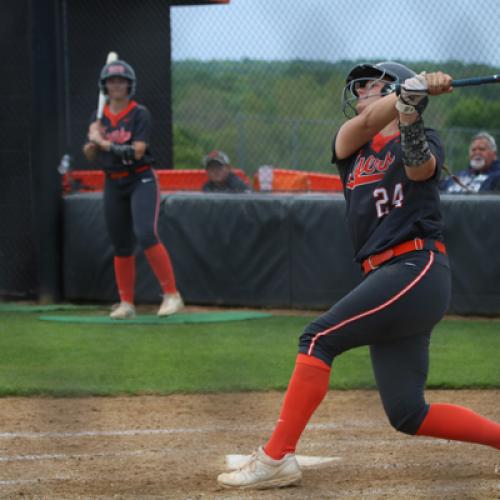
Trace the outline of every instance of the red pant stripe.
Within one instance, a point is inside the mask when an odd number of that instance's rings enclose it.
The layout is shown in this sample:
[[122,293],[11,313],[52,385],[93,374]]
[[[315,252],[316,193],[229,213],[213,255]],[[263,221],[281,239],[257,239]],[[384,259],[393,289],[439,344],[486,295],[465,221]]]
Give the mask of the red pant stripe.
[[317,340],[321,337],[329,334],[339,329],[348,324],[380,311],[381,310],[389,306],[411,290],[411,289],[417,285],[420,280],[424,277],[434,262],[434,252],[431,251],[428,263],[417,277],[404,288],[395,295],[382,304],[376,307],[346,319],[323,331],[316,334],[313,338],[307,353],[309,356],[312,355]]
[[161,194],[158,176],[155,170],[153,168],[152,171],[156,184],[156,203],[154,217],[154,233],[159,243],[160,240],[158,232],[158,224],[160,207],[161,199]]

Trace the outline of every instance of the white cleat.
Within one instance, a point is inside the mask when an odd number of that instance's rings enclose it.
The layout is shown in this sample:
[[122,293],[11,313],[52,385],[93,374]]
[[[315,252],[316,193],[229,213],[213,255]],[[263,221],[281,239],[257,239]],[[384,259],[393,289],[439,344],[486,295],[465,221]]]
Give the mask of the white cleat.
[[261,489],[278,488],[293,485],[300,483],[302,476],[301,470],[294,454],[287,454],[280,460],[275,460],[266,455],[262,447],[258,447],[260,448],[252,455],[247,463],[237,470],[230,472],[220,474],[217,479],[218,484],[226,488],[249,489]]
[[161,317],[166,316],[173,315],[184,307],[184,303],[178,291],[173,294],[164,294],[162,303],[157,313],[157,315]]
[[109,318],[122,320],[125,319],[131,319],[135,317],[135,308],[133,304],[126,302],[121,302],[113,307]]

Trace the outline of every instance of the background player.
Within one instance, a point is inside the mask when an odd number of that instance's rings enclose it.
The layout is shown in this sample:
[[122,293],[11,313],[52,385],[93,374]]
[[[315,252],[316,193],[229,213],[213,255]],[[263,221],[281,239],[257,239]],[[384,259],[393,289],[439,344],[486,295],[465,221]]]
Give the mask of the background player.
[[156,173],[151,166],[154,160],[149,147],[151,131],[151,116],[147,109],[131,99],[135,92],[136,78],[133,68],[124,61],[117,60],[104,66],[99,77],[99,88],[109,97],[101,120],[97,120],[95,111],[88,132],[88,141],[82,150],[88,160],[97,162],[105,172],[104,207],[107,227],[114,249],[114,270],[121,303],[109,314],[114,320],[134,317],[135,260],[134,251],[136,238],[143,249],[146,257],[163,290],[163,300],[158,311],[159,317],[173,314],[183,307],[183,301],[177,290],[170,257],[157,232],[160,196]]
[[[366,278],[357,287],[325,313],[307,326],[300,340],[299,352],[276,427],[267,444],[256,451],[244,467],[236,471],[219,475],[218,482],[225,487],[267,488],[299,483],[301,472],[294,454],[297,443],[308,421],[328,390],[331,366],[335,357],[356,346],[369,345],[374,374],[385,411],[392,425],[401,432],[483,444],[500,449],[500,425],[463,407],[445,404],[427,404],[424,398],[424,387],[428,371],[429,342],[432,329],[446,312],[450,297],[450,270],[442,235],[442,226],[439,202],[438,180],[444,158],[442,145],[435,131],[425,128],[421,117],[428,100],[427,96],[451,92],[452,77],[441,72],[419,75],[399,63],[386,62],[375,65],[364,64],[354,67],[348,75],[343,101],[345,110],[351,110],[355,116],[341,126],[333,141],[333,160],[337,165],[343,180],[348,223],[357,261],[361,266]],[[394,82],[404,82],[399,99],[394,90]]]

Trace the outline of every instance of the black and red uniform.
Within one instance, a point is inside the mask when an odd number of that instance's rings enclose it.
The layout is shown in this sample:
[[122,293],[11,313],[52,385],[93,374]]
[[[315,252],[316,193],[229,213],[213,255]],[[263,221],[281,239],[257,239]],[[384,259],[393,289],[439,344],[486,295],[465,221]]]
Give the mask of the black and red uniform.
[[[353,347],[369,345],[374,374],[385,411],[393,427],[404,433],[484,444],[500,449],[500,425],[462,406],[440,403],[426,404],[424,391],[429,365],[429,343],[432,330],[448,308],[451,288],[450,269],[443,242],[438,182],[444,159],[443,148],[436,132],[424,128],[421,119],[415,115],[416,120],[407,124],[400,118],[399,131],[391,136],[376,135],[346,159],[337,159],[337,135],[333,142],[333,162],[337,164],[343,182],[347,218],[357,261],[365,276],[363,281],[329,310],[308,325],[300,338],[299,351],[279,416],[271,437],[240,469],[218,475],[218,481],[223,487],[264,489],[298,484],[301,479],[300,467],[294,454],[299,440],[310,419],[328,391],[334,358]],[[444,93],[450,92],[452,77],[442,72],[418,75],[402,64],[388,61],[375,64],[359,64],[349,72],[343,94],[344,111],[364,112],[357,99],[384,98],[370,109],[367,121],[360,120],[344,130],[347,142],[338,145],[346,150],[356,141],[355,134],[368,132],[377,124],[385,130],[396,130],[396,117],[388,122],[392,105],[402,114],[422,113],[428,96],[422,88]],[[398,85],[413,98],[411,105],[392,94]],[[386,119],[369,120],[379,110]],[[417,182],[409,178],[425,178],[427,174],[433,176]],[[424,169],[412,174],[411,167]]]
[[[328,392],[332,363],[337,356],[350,349],[365,345],[369,346],[374,374],[384,408],[392,425],[401,432],[483,444],[500,449],[500,425],[462,406],[443,403],[426,404],[424,391],[429,365],[429,343],[432,330],[448,308],[451,288],[450,269],[443,242],[438,182],[444,159],[443,147],[436,133],[423,127],[423,121],[406,125],[399,123],[398,132],[391,136],[375,135],[348,158],[338,159],[336,155],[338,136],[333,140],[333,162],[337,164],[343,182],[347,218],[357,262],[365,275],[363,281],[329,310],[308,325],[300,338],[299,351],[276,426],[269,440],[243,468],[218,476],[218,482],[227,487],[264,488],[296,484],[300,479],[300,468],[293,455],[301,435],[314,412]],[[420,87],[429,80],[434,92],[447,93],[451,88],[452,77],[441,72],[419,75],[400,63],[387,61],[375,64],[359,64],[349,72],[343,94],[344,112],[364,112],[357,99],[379,97],[386,100],[377,104],[388,120],[391,106],[404,113],[422,112],[391,96],[396,84],[403,84],[420,99],[418,107],[428,98]],[[339,145],[348,150],[355,139],[354,134],[367,132],[369,123],[382,125],[385,120],[359,121],[346,130],[346,142]],[[396,130],[396,115],[392,122],[386,123],[385,130]],[[422,178],[432,170],[432,177],[416,182],[409,178]],[[424,168],[413,176],[409,168]]]
[[[97,162],[105,173],[104,205],[107,228],[117,256],[128,256],[133,254],[136,238],[143,250],[158,243],[157,226],[160,196],[156,173],[151,167],[154,162],[149,146],[152,126],[150,112],[143,106],[132,100],[126,108],[116,115],[111,113],[108,105],[105,106],[101,122],[104,128],[104,137],[113,143],[131,145],[135,141],[142,141],[149,145],[141,160],[133,160],[126,166],[121,159],[110,152],[99,151]],[[95,111],[90,122],[96,121]]]
[[[159,238],[157,229],[160,203],[160,191],[156,173],[152,166],[155,161],[149,147],[152,126],[150,113],[146,108],[131,100],[126,108],[117,114],[112,113],[108,105],[104,107],[103,116],[100,121],[104,129],[104,138],[115,144],[132,146],[135,141],[145,142],[147,146],[145,153],[139,160],[135,159],[125,161],[111,152],[99,150],[97,158],[98,165],[105,171],[104,206],[106,225],[114,250],[114,265],[118,291],[122,302],[134,303],[135,267],[134,251],[137,242],[142,248],[164,294],[171,294],[177,291],[175,278],[169,253]],[[91,122],[95,121],[97,113],[93,113]]]
[[330,365],[336,356],[354,347],[369,345],[374,373],[385,409],[391,422],[398,430],[411,434],[417,431],[428,410],[424,397],[424,387],[428,371],[428,348],[431,331],[447,310],[451,288],[450,270],[442,239],[442,224],[439,202],[438,181],[444,159],[443,148],[436,132],[426,128],[427,141],[436,160],[436,173],[431,179],[421,182],[410,181],[403,166],[399,132],[390,138],[379,134],[349,158],[337,160],[333,141],[333,160],[337,165],[343,181],[347,220],[355,253],[355,260],[362,268],[365,278],[359,285],[324,314],[308,325],[300,339],[300,352],[320,359]]

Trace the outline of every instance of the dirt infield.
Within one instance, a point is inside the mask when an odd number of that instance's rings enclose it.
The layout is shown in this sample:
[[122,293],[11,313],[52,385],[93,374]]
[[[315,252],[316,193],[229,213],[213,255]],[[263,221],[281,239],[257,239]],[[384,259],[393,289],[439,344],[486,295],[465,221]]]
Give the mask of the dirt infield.
[[[0,435],[0,494],[2,498],[19,496],[43,498],[174,498],[178,499],[221,498],[287,498],[298,499],[347,498],[390,498],[397,499],[420,498],[481,499],[500,498],[499,452],[488,447],[406,436],[396,433],[387,423],[375,391],[331,391],[306,430],[298,450],[300,455],[335,456],[341,459],[320,468],[305,470],[302,486],[264,492],[235,492],[219,489],[214,478],[224,467],[225,454],[248,453],[268,436],[284,394],[278,392],[213,395],[188,395],[67,399],[37,398],[7,398],[0,400],[2,429]],[[464,404],[496,420],[500,420],[500,391],[429,391],[428,400]]]

